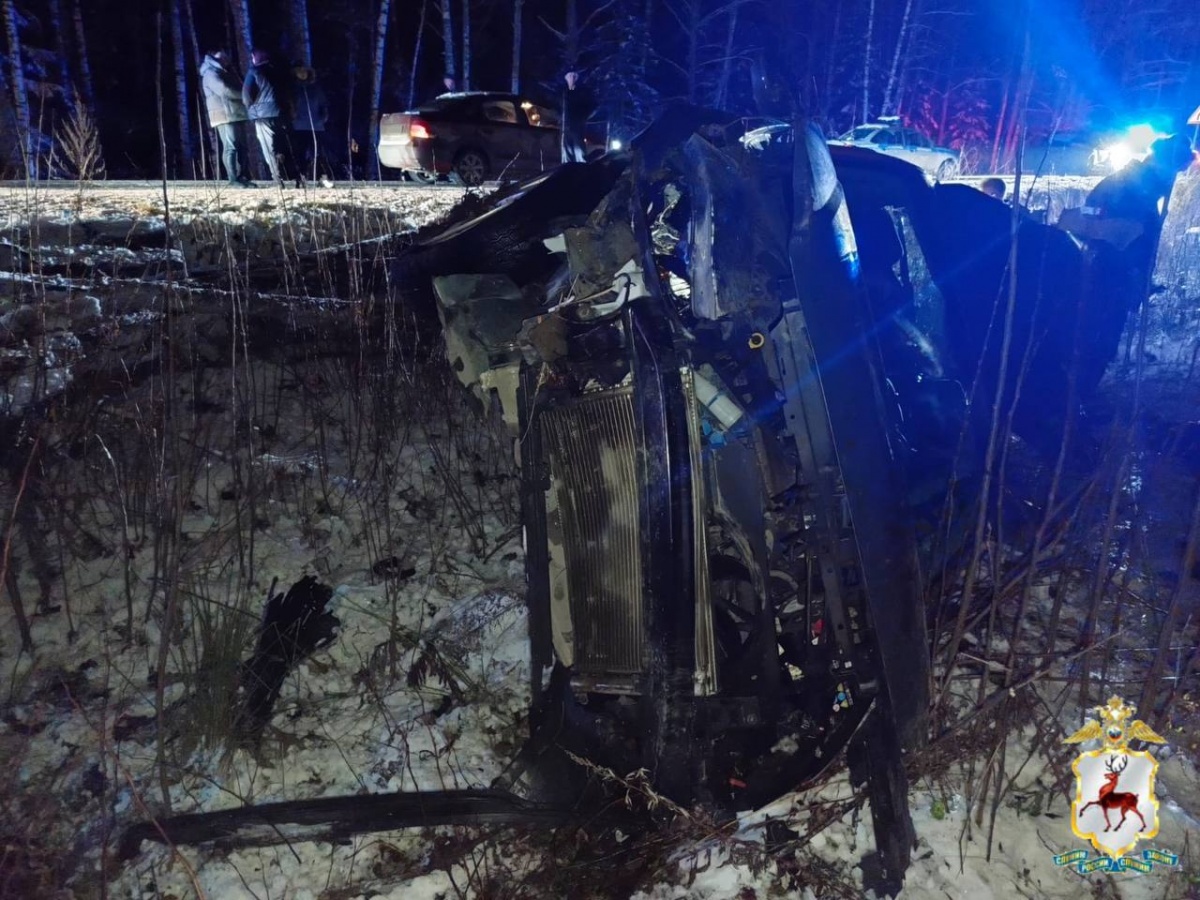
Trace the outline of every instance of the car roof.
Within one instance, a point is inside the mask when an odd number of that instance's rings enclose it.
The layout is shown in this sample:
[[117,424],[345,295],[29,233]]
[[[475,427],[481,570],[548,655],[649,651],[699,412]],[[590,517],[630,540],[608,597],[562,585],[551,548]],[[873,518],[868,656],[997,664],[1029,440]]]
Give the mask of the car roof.
[[516,94],[509,92],[481,91],[466,91],[462,92],[445,92],[419,104],[412,112],[420,112],[439,111],[466,105],[471,102],[482,101],[508,101],[519,105],[523,102],[528,101],[543,107],[552,106],[537,95],[529,94]]
[[433,100],[440,101],[451,101],[483,98],[496,99],[504,99],[513,100],[518,99],[518,95],[506,92],[472,91],[463,91],[459,92],[447,92],[437,95]]

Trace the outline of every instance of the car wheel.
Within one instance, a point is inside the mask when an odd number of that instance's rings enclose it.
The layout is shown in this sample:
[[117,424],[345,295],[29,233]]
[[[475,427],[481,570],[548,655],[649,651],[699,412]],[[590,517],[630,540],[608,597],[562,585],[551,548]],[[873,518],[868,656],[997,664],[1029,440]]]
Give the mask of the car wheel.
[[487,175],[488,169],[488,162],[482,152],[474,149],[465,149],[459,153],[454,162],[454,172],[465,185],[473,187],[483,183]]
[[437,179],[437,175],[421,170],[415,170],[411,172],[413,181],[418,184],[429,185],[436,183]]
[[935,177],[938,182],[947,180],[955,175],[957,171],[957,164],[952,160],[944,160],[938,168]]

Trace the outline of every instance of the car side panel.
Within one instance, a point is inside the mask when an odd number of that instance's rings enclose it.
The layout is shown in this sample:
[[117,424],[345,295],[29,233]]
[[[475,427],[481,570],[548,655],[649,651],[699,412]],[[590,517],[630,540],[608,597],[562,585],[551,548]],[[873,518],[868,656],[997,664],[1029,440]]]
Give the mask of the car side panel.
[[[557,126],[557,110],[550,106],[536,105],[536,117],[545,121],[536,125],[519,97],[484,95],[440,108],[426,107],[410,113],[385,114],[380,120],[379,159],[383,166],[441,174],[450,174],[460,153],[466,149],[481,150],[488,159],[489,177],[524,178],[541,173],[557,166],[561,161],[560,132]],[[427,123],[433,137],[411,139],[409,129],[412,121],[418,118]],[[503,107],[503,111],[493,108],[489,119],[489,107]]]

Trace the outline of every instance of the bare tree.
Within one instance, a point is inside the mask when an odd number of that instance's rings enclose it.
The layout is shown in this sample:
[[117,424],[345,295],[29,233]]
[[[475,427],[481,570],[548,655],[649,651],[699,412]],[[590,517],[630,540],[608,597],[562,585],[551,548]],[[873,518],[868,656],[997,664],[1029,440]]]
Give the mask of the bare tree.
[[462,0],[462,23],[461,27],[462,37],[462,90],[471,90],[471,46],[470,42],[471,34],[470,0]]
[[173,0],[170,11],[170,23],[173,54],[179,136],[180,159],[190,177],[195,175],[192,166],[194,160],[193,133],[186,68],[184,43],[183,8],[184,0]]
[[73,0],[73,22],[78,65],[79,69],[79,83],[78,87],[83,101],[91,111],[95,109],[95,100],[94,87],[82,10],[83,0]]
[[522,26],[524,0],[513,0],[513,36],[512,53],[511,92],[520,93]]
[[[190,68],[193,73],[198,73],[201,62],[200,48],[196,32],[192,0],[177,0],[180,6],[182,23],[186,45],[189,51]],[[193,98],[195,117],[193,121],[197,124],[197,133],[200,156],[199,177],[208,178],[208,157],[203,125],[205,121],[204,100],[198,84],[194,81],[196,88]],[[212,142],[213,159],[216,160],[216,130],[209,130],[209,138]]]
[[902,16],[900,28],[897,38],[885,91],[882,107],[882,113],[888,115],[895,114],[894,104],[899,104],[898,77],[902,55],[906,47],[912,16],[913,0],[906,0]]
[[456,64],[451,5],[452,0],[440,0],[443,24],[444,70],[444,77],[452,82],[456,81],[458,73]]
[[618,0],[599,0],[596,6],[581,19],[579,8],[579,0],[565,0],[564,25],[561,30],[554,27],[543,17],[541,21],[560,43],[562,64],[569,70],[579,68],[588,36],[592,34],[598,19],[615,5]]
[[65,96],[72,102],[76,99],[76,93],[72,83],[69,56],[67,50],[65,37],[69,32],[64,26],[62,14],[61,0],[48,0],[47,11],[54,42],[55,58],[55,64],[59,74],[59,78]]
[[868,20],[863,52],[864,66],[862,92],[862,122],[870,122],[870,89],[872,50],[873,35],[875,20],[876,0],[869,0]]
[[740,4],[735,3],[730,6],[728,14],[728,23],[724,48],[724,52],[721,62],[721,71],[717,86],[714,105],[719,109],[724,107],[727,101],[728,89],[734,52],[734,45]]
[[[643,20],[647,29],[650,29],[654,20],[655,4],[655,0],[645,0],[643,11]],[[643,72],[648,68],[651,42],[648,40],[643,42],[642,49],[639,60],[639,67]]]
[[564,32],[565,39],[566,61],[568,68],[574,68],[578,65],[580,56],[581,28],[579,24],[577,0],[566,0],[566,26]]
[[834,15],[832,27],[832,33],[829,39],[826,54],[827,63],[825,77],[824,93],[820,101],[820,108],[823,114],[828,111],[834,92],[834,77],[836,69],[837,49],[842,27],[842,7],[840,3],[835,5]]
[[2,0],[2,7],[9,57],[9,81],[13,96],[14,109],[17,116],[17,122],[27,175],[33,174],[32,161],[33,149],[30,130],[31,126],[29,105],[24,73],[24,63],[19,33],[17,16],[13,0]]
[[418,77],[418,72],[426,21],[429,0],[421,0],[421,7],[409,81],[408,108],[412,109],[415,105]]
[[312,63],[311,40],[308,15],[308,0],[289,0],[288,19],[290,46],[293,63],[307,67],[311,67]]
[[235,46],[234,51],[240,67],[243,72],[250,68],[250,51],[253,45],[252,23],[249,6],[249,0],[229,0],[229,10],[232,15],[235,37]]
[[[671,14],[684,38],[685,45],[684,60],[682,64],[667,60],[683,77],[687,85],[687,100],[692,103],[696,102],[700,91],[702,71],[710,71],[714,64],[722,63],[722,75],[727,85],[728,75],[728,62],[732,56],[732,42],[736,26],[738,9],[746,0],[731,0],[713,5],[709,0],[665,0],[664,5]],[[709,29],[722,18],[729,17],[726,35],[726,50],[723,61],[715,57],[716,48],[708,38]],[[713,92],[719,95],[726,89],[719,81]]]
[[380,0],[379,12],[377,17],[374,38],[374,49],[372,63],[372,81],[370,111],[370,149],[371,158],[378,177],[378,162],[375,149],[378,143],[379,122],[383,80],[391,5],[391,0]]

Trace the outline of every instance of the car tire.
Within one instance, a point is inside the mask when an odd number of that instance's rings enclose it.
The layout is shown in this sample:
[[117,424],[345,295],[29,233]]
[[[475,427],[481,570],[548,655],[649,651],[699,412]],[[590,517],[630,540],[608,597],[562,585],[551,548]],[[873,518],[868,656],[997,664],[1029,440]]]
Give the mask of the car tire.
[[463,183],[469,187],[479,186],[486,180],[489,166],[486,155],[481,151],[474,148],[467,148],[460,151],[455,158],[453,165],[453,171]]
[[939,182],[945,181],[955,176],[958,168],[957,164],[952,160],[944,160],[939,166],[936,172],[935,179]]

